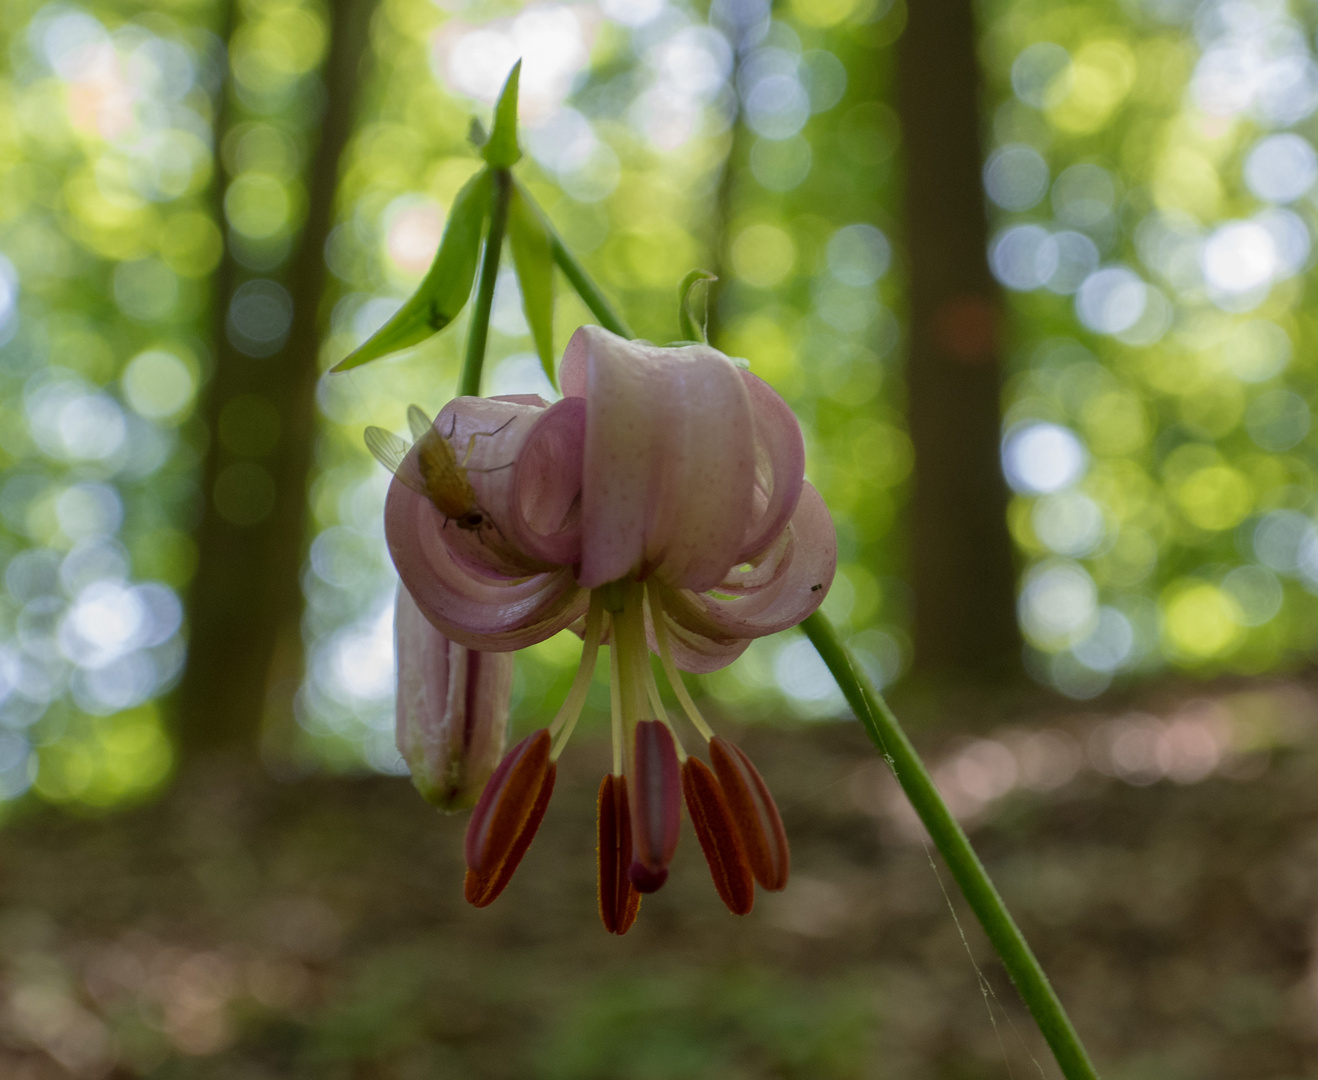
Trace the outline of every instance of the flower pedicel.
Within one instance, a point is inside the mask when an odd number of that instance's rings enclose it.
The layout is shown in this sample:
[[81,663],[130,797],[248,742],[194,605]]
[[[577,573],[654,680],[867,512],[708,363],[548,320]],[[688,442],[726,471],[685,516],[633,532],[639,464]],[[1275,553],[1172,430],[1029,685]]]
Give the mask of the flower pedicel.
[[[761,777],[740,748],[714,735],[684,687],[678,671],[709,672],[731,663],[754,638],[791,628],[814,611],[825,597],[836,567],[836,537],[819,493],[803,479],[804,447],[798,423],[772,388],[707,345],[660,348],[587,325],[570,341],[560,371],[565,398],[550,406],[536,396],[454,399],[432,424],[455,450],[480,520],[452,521],[418,481],[429,430],[398,461],[386,505],[386,536],[403,585],[421,619],[399,620],[399,657],[410,654],[412,635],[431,633],[478,653],[507,654],[573,626],[583,637],[582,659],[568,696],[552,722],[513,746],[494,770],[475,807],[466,838],[466,898],[480,907],[492,902],[508,883],[544,815],[554,785],[555,765],[581,713],[601,642],[610,643],[613,767],[600,786],[598,806],[599,902],[606,929],[623,934],[635,919],[641,894],[662,887],[679,837],[680,805],[684,800],[721,899],[736,914],[751,910],[755,885],[780,890],[790,873],[788,847],[778,813]],[[649,661],[656,652],[683,710],[708,747],[711,767],[687,754],[663,707]],[[475,690],[468,716],[497,713]],[[490,676],[487,693],[507,695],[501,680]]]

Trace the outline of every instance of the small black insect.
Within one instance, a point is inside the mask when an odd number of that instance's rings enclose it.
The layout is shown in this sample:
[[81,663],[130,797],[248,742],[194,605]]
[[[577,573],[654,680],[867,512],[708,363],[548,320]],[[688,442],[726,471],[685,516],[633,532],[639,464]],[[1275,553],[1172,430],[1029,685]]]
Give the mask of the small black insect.
[[811,587],[811,591],[814,592],[819,591],[823,588],[822,583],[816,583]]

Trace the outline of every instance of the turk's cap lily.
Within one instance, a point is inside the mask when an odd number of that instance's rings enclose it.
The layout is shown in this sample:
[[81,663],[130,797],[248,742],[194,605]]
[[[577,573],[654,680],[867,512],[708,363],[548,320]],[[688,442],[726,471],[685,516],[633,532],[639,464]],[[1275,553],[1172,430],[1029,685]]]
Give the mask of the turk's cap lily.
[[[513,747],[494,770],[474,810],[466,838],[466,897],[481,907],[505,888],[541,822],[554,785],[556,762],[582,710],[600,645],[607,640],[612,674],[614,767],[601,787],[598,808],[600,913],[607,930],[623,934],[635,919],[642,895],[663,886],[677,845],[684,801],[719,895],[735,914],[751,910],[756,883],[770,891],[785,886],[790,860],[782,824],[764,782],[741,750],[715,736],[684,687],[678,671],[709,672],[730,663],[755,638],[791,627],[814,611],[826,596],[836,568],[836,534],[821,497],[805,479],[801,429],[785,403],[769,386],[709,346],[662,347],[627,341],[597,327],[584,327],[571,338],[560,372],[565,397],[552,405],[532,396],[453,400],[400,457],[386,503],[385,536],[412,608],[401,632],[419,636],[426,626],[456,647],[504,655],[572,626],[583,638],[582,662],[555,720]],[[709,747],[710,767],[686,754],[663,704],[649,660],[656,652],[683,710]]]
[[[487,651],[515,650],[547,638],[583,618],[591,590],[624,578],[657,584],[658,607],[668,618],[676,664],[687,671],[712,671],[734,660],[752,639],[793,626],[819,607],[836,570],[836,535],[816,489],[803,479],[804,451],[800,428],[786,404],[768,385],[707,345],[667,348],[626,340],[590,325],[576,331],[560,368],[565,399],[547,406],[537,398],[455,399],[437,416],[433,427],[449,441],[487,526],[476,530],[456,527],[417,486],[395,479],[386,501],[386,536],[399,575],[424,615],[451,640]],[[420,440],[402,468],[416,469]]]
[[396,742],[416,787],[428,801],[447,812],[472,807],[504,752],[514,667],[512,654],[479,652],[448,640],[421,614],[404,587],[399,586],[395,612],[395,638],[398,675],[396,706]]

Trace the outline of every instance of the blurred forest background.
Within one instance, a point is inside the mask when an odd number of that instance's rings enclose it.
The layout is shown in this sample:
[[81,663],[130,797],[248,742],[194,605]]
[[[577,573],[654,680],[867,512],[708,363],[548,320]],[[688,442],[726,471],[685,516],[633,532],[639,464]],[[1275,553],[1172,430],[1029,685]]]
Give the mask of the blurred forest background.
[[[807,864],[850,866],[850,884],[819,869],[731,945],[702,911],[686,953],[715,940],[746,966],[711,974],[673,959],[665,982],[608,982],[537,1043],[534,1074],[507,1033],[537,1009],[459,939],[559,963],[567,901],[593,919],[588,867],[556,892],[534,884],[500,919],[483,929],[454,902],[458,822],[436,823],[403,782],[393,735],[392,570],[381,534],[386,475],[363,449],[367,423],[401,431],[409,402],[435,413],[456,386],[463,322],[408,353],[333,378],[321,374],[385,322],[428,269],[454,195],[479,166],[466,134],[522,57],[522,180],[641,335],[676,339],[675,285],[691,267],[711,268],[710,340],[775,385],[803,420],[809,467],[839,527],[840,571],[825,606],[869,672],[923,724],[952,805],[1004,852],[1057,983],[1127,1076],[1318,1076],[1318,1025],[1308,971],[1317,856],[1306,830],[1318,807],[1301,778],[1316,711],[1306,681],[1318,639],[1318,433],[1312,424],[1318,329],[1308,291],[1318,217],[1318,6],[1282,0],[921,0],[603,0],[579,3],[441,0],[5,0],[0,14],[0,737],[0,866],[15,866],[0,911],[13,1076],[987,1076],[1044,1055],[1010,999],[1006,1027],[958,1024],[980,992],[898,798],[870,768],[827,673],[801,636],[769,638],[699,686],[709,706],[763,742],[770,779],[790,790]],[[497,290],[485,390],[548,394],[509,268]],[[565,693],[580,647],[565,634],[519,654],[513,722],[537,724]],[[342,1001],[324,990],[348,927],[398,903],[416,952],[364,952]],[[418,966],[433,918],[461,933],[431,942],[501,1019],[483,1026]],[[874,948],[923,938],[888,982],[835,940],[865,922]],[[242,1010],[279,1018],[272,1051],[196,1071],[236,1044]],[[908,906],[852,904],[878,860],[907,884]],[[388,837],[425,834],[427,872],[373,850],[364,822]],[[295,786],[252,792],[250,774],[201,772],[218,760],[256,763]],[[665,956],[683,917],[660,899],[647,957]],[[876,1065],[873,1030],[889,1022],[915,1042]],[[202,891],[188,900],[144,885],[169,865]],[[1140,1041],[1179,1010],[1196,1018],[1155,1053]],[[590,316],[561,289],[555,347]],[[1228,836],[1250,868],[1239,893],[1216,855]],[[347,851],[396,891],[364,900]],[[407,1004],[437,997],[457,1010],[452,1033]],[[259,923],[280,945],[219,946]],[[1238,1036],[1239,1061],[1205,1049]],[[1221,929],[1221,957],[1198,946]],[[828,975],[822,997],[799,980]]]
[[[827,605],[879,683],[939,684],[1022,672],[1076,700],[1160,671],[1260,673],[1305,664],[1318,634],[1318,535],[1308,360],[1316,331],[1304,303],[1318,157],[1305,135],[1318,104],[1312,28],[1282,3],[987,4],[976,29],[964,4],[933,5],[925,28],[894,2],[725,0],[705,13],[654,0],[502,8],[411,0],[72,5],[7,3],[0,133],[0,400],[5,584],[0,673],[3,794],[106,805],[156,786],[170,771],[172,734],[186,747],[264,742],[267,759],[286,768],[401,768],[392,740],[391,568],[380,535],[386,476],[361,447],[366,423],[401,429],[409,401],[434,412],[453,392],[461,333],[450,330],[404,356],[330,379],[319,374],[382,324],[428,268],[453,195],[478,166],[465,134],[523,55],[524,178],[568,241],[652,340],[675,338],[674,284],[694,265],[717,271],[710,335],[784,392],[808,430],[809,470],[838,520],[843,564]],[[767,640],[703,687],[732,710],[762,715],[835,716],[841,703],[804,640]],[[488,390],[551,392],[537,368],[510,269],[497,296]],[[564,638],[530,650],[519,667],[516,714],[534,717],[560,694],[576,647]],[[587,313],[561,293],[558,348]]]

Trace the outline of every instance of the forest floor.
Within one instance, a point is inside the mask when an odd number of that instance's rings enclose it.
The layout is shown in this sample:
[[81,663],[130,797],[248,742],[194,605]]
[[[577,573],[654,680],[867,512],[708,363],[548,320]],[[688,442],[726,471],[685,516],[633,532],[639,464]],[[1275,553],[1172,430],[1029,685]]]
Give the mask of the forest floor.
[[[512,885],[490,909],[473,910],[461,898],[462,819],[436,815],[401,778],[282,781],[219,768],[193,776],[156,804],[91,819],[35,808],[0,828],[0,1077],[10,1080],[152,1077],[227,1080],[810,1080],[1058,1077],[1031,1022],[936,857],[932,859],[894,783],[855,723],[745,728],[738,737],[776,793],[795,852],[792,883],[739,920],[722,909],[688,825],[667,887],[644,901],[636,927],[620,940],[601,930],[594,895],[594,798],[608,750],[585,739],[565,754],[549,815]],[[1049,706],[981,739],[918,739],[1108,1080],[1298,1080],[1318,1077],[1318,686],[1276,682],[1147,691],[1140,700],[1088,708]]]

